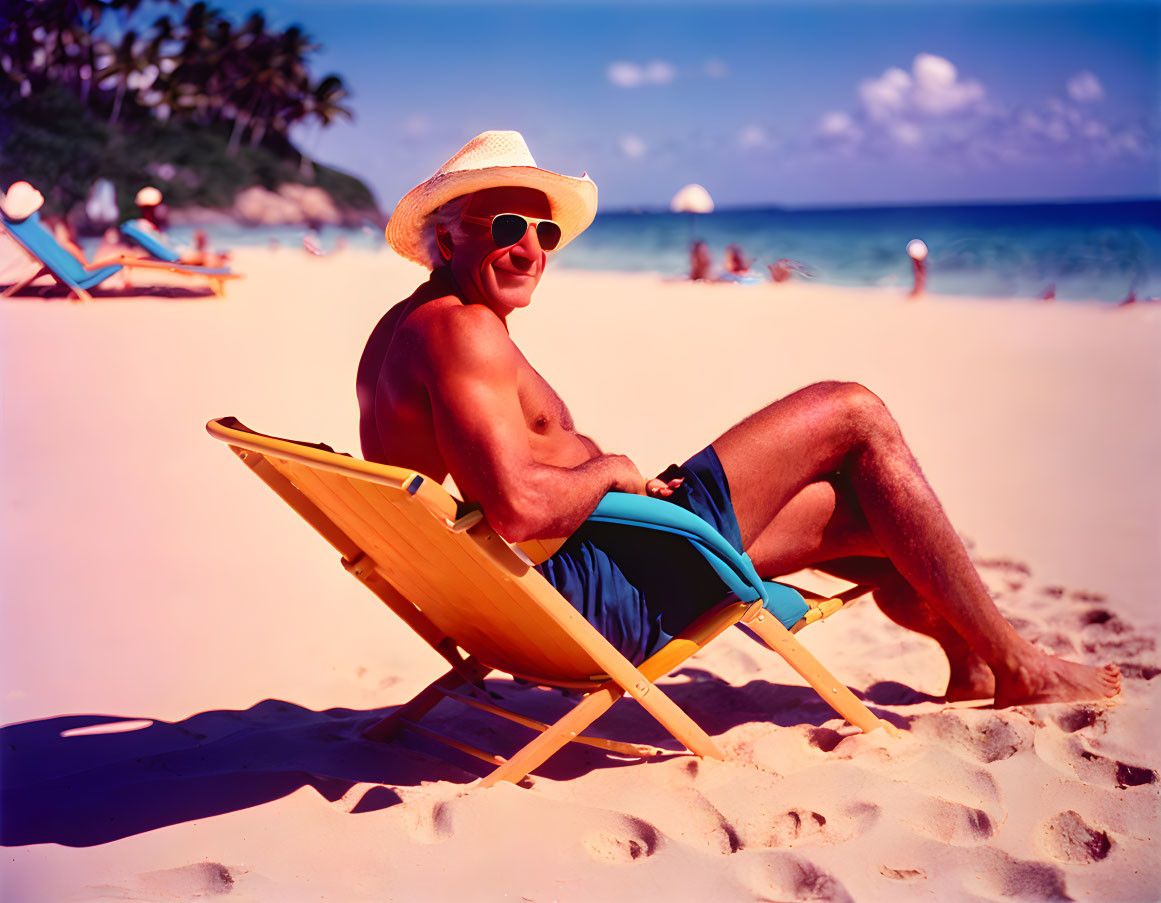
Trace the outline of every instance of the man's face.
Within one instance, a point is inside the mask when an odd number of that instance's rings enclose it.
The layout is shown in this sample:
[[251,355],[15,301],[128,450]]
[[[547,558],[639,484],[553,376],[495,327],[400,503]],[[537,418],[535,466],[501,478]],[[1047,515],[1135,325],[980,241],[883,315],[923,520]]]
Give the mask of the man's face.
[[[461,225],[466,236],[454,243],[450,265],[457,284],[472,296],[469,300],[485,303],[503,317],[513,309],[527,306],[545,268],[546,254],[540,245],[534,228],[527,229],[522,239],[512,246],[496,248],[489,225],[464,220]],[[486,219],[501,213],[515,213],[539,219],[551,218],[551,208],[547,198],[541,191],[519,187],[502,187],[482,190],[474,194],[465,213],[470,216]]]

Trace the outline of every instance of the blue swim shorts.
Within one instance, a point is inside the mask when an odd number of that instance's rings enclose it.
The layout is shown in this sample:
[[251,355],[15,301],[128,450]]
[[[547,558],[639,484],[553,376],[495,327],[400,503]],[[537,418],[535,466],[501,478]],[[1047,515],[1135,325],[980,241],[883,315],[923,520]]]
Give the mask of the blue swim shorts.
[[[536,567],[539,572],[591,623],[636,666],[655,653],[703,613],[721,602],[730,592],[705,560],[685,539],[664,532],[623,525],[586,521],[552,557]],[[739,552],[743,551],[738,523],[732,506],[729,485],[715,450],[710,445],[680,466],[674,464],[658,475],[661,480],[684,479],[683,484],[664,500],[687,509],[717,529]]]

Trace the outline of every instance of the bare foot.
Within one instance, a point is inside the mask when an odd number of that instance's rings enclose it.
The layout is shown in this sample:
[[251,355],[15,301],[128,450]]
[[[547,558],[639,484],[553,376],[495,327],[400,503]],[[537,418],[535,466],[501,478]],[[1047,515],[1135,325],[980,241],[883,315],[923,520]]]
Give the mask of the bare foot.
[[996,688],[996,681],[991,669],[981,657],[973,653],[964,658],[953,660],[949,657],[950,675],[945,697],[948,702],[982,699],[989,699],[995,696]]
[[1010,671],[996,670],[995,706],[999,708],[1020,704],[1101,700],[1110,698],[1120,693],[1121,679],[1119,668],[1114,663],[1098,668],[1065,661],[1032,647]]

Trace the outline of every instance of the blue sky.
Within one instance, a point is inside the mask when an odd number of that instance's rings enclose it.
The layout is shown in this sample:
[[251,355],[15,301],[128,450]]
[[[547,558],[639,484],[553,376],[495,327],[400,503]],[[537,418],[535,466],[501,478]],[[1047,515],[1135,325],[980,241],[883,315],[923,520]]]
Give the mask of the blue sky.
[[773,3],[550,2],[413,4],[367,0],[286,0],[268,3],[219,0],[219,6],[238,19],[260,4],[273,26],[300,23],[323,48],[311,59],[315,76],[337,71],[350,87],[355,121],[297,134],[312,156],[365,178],[386,210],[476,133],[493,127],[522,130],[540,165],[574,175],[586,170],[600,187],[602,209],[660,208],[687,181],[705,184],[720,206],[846,204],[995,199],[1046,199],[1161,196],[1161,5],[1150,3],[859,2]]

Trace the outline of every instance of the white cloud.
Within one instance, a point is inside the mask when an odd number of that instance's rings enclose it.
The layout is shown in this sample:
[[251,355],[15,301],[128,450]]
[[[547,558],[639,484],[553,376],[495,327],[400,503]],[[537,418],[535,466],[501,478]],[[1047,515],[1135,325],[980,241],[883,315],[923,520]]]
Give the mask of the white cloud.
[[1066,87],[1069,97],[1074,101],[1082,103],[1100,101],[1104,96],[1104,89],[1098,78],[1093,74],[1086,70],[1075,75],[1067,81]]
[[981,84],[975,80],[963,81],[959,80],[956,68],[949,60],[931,54],[921,53],[916,56],[912,68],[915,84],[912,100],[916,107],[927,114],[945,115],[959,112],[974,106],[983,100],[985,93]]
[[913,123],[905,121],[899,121],[891,125],[889,129],[889,134],[897,145],[908,147],[917,145],[921,142],[922,134],[918,126]]
[[978,105],[984,99],[985,91],[978,81],[960,79],[956,67],[947,59],[928,53],[920,53],[914,58],[910,73],[896,67],[889,68],[878,78],[866,79],[859,84],[858,93],[868,115],[872,120],[883,121],[914,115],[944,116],[966,111]]
[[913,81],[910,75],[899,68],[890,67],[877,79],[867,79],[860,83],[858,93],[869,115],[874,119],[882,119],[889,118],[903,111],[906,106],[907,98],[913,88]]
[[750,150],[771,147],[774,143],[770,135],[760,125],[750,124],[742,128],[737,136],[737,145],[744,150]]
[[964,171],[1001,166],[1033,166],[1049,160],[1081,166],[1117,158],[1143,157],[1157,152],[1156,134],[1143,122],[1127,124],[1115,123],[1098,103],[1106,94],[1097,76],[1081,70],[1066,81],[1064,97],[1051,97],[1029,107],[1013,107],[989,96],[981,82],[963,76],[951,61],[931,53],[918,53],[909,68],[891,67],[856,84],[857,99],[849,109],[825,112],[818,120],[815,135],[819,145],[840,156],[863,154],[872,159],[898,158],[924,159]]
[[623,155],[628,158],[635,160],[644,157],[647,151],[647,144],[639,137],[631,134],[622,136],[619,141],[619,147]]
[[842,111],[829,111],[820,118],[818,129],[819,133],[826,138],[837,139],[858,140],[862,135],[862,131],[849,114]]
[[703,68],[704,73],[708,78],[719,79],[724,78],[729,74],[729,70],[725,62],[717,58],[711,58],[704,63]]
[[610,64],[606,71],[607,78],[614,85],[625,88],[633,88],[645,85],[662,85],[671,83],[676,76],[676,69],[666,61],[655,60],[643,65],[628,61],[620,61]]

